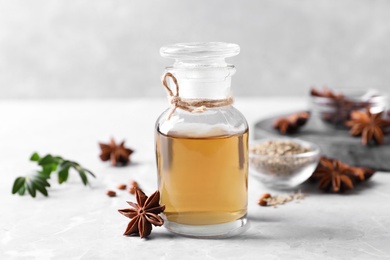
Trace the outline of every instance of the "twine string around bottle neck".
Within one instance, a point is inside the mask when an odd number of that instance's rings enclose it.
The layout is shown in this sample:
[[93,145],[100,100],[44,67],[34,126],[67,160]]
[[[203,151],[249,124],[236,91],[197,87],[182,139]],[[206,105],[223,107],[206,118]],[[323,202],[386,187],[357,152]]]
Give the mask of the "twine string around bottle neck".
[[[232,105],[234,101],[232,96],[229,96],[223,99],[205,99],[201,98],[191,99],[185,99],[180,97],[179,92],[179,85],[175,76],[171,72],[166,72],[162,78],[162,83],[168,93],[168,97],[171,104],[171,109],[168,115],[168,120],[170,119],[177,108],[190,112],[190,113],[201,112],[205,111],[208,108],[212,108]],[[176,93],[173,93],[172,89],[169,86],[168,82],[168,78],[171,78],[176,87]]]

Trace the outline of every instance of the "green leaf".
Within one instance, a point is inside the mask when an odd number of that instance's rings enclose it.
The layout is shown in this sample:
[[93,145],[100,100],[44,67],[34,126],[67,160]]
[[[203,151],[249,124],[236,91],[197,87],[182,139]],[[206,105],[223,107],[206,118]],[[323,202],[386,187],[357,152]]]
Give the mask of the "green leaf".
[[71,161],[66,161],[66,163],[67,163],[73,168],[77,171],[79,171],[79,169],[81,169],[80,165],[78,163]]
[[47,169],[48,172],[50,170],[52,172],[56,171],[58,164],[54,163],[49,163],[51,164],[47,164],[42,167],[45,169]]
[[72,165],[70,161],[64,160],[66,161],[62,161],[62,162],[58,167],[58,180],[60,184],[67,181],[69,174],[69,170]]
[[58,181],[61,185],[64,182],[66,182],[68,178],[69,174],[69,170],[70,166],[68,166],[63,168],[59,171],[58,172]]
[[53,156],[53,157],[58,164],[63,163],[64,159],[62,157],[58,156]]
[[37,182],[46,187],[50,187],[50,185],[45,178],[46,177],[43,177],[39,175],[36,175],[31,178],[35,181],[33,182]]
[[40,192],[45,196],[47,197],[48,195],[48,193],[46,189],[42,184],[35,180],[36,181],[32,181],[33,187]]
[[27,189],[31,196],[35,198],[36,194],[36,190],[34,186],[33,187],[33,183],[29,180],[27,180],[26,183],[27,185]]
[[84,185],[87,185],[88,183],[87,175],[86,174],[84,170],[83,169],[79,169],[78,172],[80,176],[80,178],[81,178]]
[[56,163],[56,160],[52,155],[48,154],[39,161],[39,165],[44,166],[44,165]]
[[18,193],[21,197],[22,196],[25,194],[26,188],[24,184],[19,190]]
[[40,159],[39,164],[40,165],[50,164],[54,162],[54,159],[52,155],[48,154],[47,155]]
[[68,168],[73,166],[73,163],[71,161],[65,160],[61,162],[58,166],[58,170],[60,171],[64,168]]
[[84,168],[83,169],[84,171],[88,173],[95,178],[97,177],[89,170]]
[[25,179],[26,181],[25,177],[19,177],[15,179],[12,190],[12,194],[14,194],[18,192],[24,185],[25,183]]
[[50,177],[51,172],[52,174],[52,167],[50,166],[48,167],[42,167],[42,170],[38,172],[39,176],[44,177],[42,178],[49,179]]
[[37,190],[43,194],[44,196],[48,196],[48,191],[47,193],[46,187],[50,187],[50,185],[46,180],[45,178],[37,174],[31,177],[25,178],[27,177],[19,177],[15,180],[12,194],[18,193],[20,195],[24,195],[26,191],[27,190],[29,194],[33,197],[37,196],[36,195]]
[[35,152],[31,155],[30,160],[33,161],[37,161],[37,163],[40,159],[40,157],[38,153],[36,152]]

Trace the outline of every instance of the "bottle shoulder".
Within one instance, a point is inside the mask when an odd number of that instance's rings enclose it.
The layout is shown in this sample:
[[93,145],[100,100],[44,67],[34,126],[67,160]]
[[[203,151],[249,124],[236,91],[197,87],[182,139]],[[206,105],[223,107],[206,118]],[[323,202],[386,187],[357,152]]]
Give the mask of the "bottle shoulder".
[[168,117],[172,109],[168,109],[160,115],[156,123],[156,130],[161,133],[166,135],[181,136],[204,137],[242,134],[248,130],[248,125],[246,120],[242,113],[232,106],[224,106],[226,107],[210,108],[202,112],[196,112],[192,113],[177,108],[169,120]]

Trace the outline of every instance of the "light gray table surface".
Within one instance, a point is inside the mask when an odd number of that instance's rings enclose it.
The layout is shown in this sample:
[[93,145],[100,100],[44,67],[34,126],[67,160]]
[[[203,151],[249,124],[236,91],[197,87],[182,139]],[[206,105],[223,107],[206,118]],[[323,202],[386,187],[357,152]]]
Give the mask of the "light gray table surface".
[[[147,194],[157,189],[154,149],[154,123],[158,116],[168,105],[164,99],[119,99],[115,100],[1,100],[0,108],[0,259],[390,259],[390,173],[379,172],[368,182],[346,195],[320,193],[314,186],[304,185],[300,188],[309,195],[299,203],[290,203],[275,208],[258,206],[256,202],[260,194],[267,192],[274,194],[286,194],[265,187],[249,176],[249,198],[248,209],[249,229],[242,235],[227,239],[192,239],[171,234],[164,228],[155,228],[149,239],[122,236],[129,220],[118,213],[117,209],[127,207],[126,200],[134,201],[134,197],[126,192],[119,192],[116,198],[108,198],[104,190],[113,189],[120,183],[126,183],[130,180],[137,180]],[[60,186],[53,177],[48,199],[39,195],[36,199],[11,195],[13,180],[18,176],[27,174],[35,169],[35,165],[27,160],[33,151],[56,154],[79,162],[94,172],[98,178],[91,180],[91,187],[84,187],[76,176],[71,176],[69,182]],[[237,98],[236,106],[246,116],[251,127],[261,118],[306,107],[305,98]],[[126,140],[126,144],[135,150],[132,160],[133,164],[126,167],[115,168],[99,160],[98,142],[107,142],[112,137]]]

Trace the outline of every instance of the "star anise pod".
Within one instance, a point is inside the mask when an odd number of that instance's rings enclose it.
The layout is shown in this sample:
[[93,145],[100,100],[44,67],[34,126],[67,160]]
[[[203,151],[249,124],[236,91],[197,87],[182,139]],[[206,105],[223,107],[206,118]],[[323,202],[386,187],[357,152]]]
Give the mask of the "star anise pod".
[[125,231],[124,235],[128,235],[137,234],[142,238],[149,236],[152,230],[152,224],[155,226],[162,226],[164,222],[162,218],[158,214],[162,213],[165,209],[165,205],[159,205],[160,194],[158,190],[149,197],[146,196],[140,189],[136,188],[136,197],[137,203],[127,202],[132,208],[117,210],[122,214],[127,217],[131,219]]
[[142,190],[139,185],[136,181],[132,180],[133,181],[130,181],[129,193],[133,195],[135,194],[137,189],[141,190],[142,192]]
[[337,160],[329,159],[325,157],[322,157],[318,166],[311,178],[313,180],[319,180],[319,187],[321,190],[333,192],[343,192],[354,188],[354,173],[348,165]]
[[294,133],[297,129],[296,125],[291,122],[290,121],[288,118],[284,117],[276,119],[273,123],[273,127],[281,133],[284,134],[290,133]]
[[312,96],[323,97],[324,97],[336,100],[342,100],[345,98],[343,94],[341,93],[336,93],[331,90],[328,88],[324,87],[322,91],[318,90],[314,87],[312,87],[310,92]]
[[293,123],[294,121],[296,125],[300,127],[306,124],[307,121],[310,117],[310,113],[305,111],[301,112],[300,112],[290,115],[289,118]]
[[351,111],[351,120],[346,122],[346,126],[350,127],[350,134],[353,136],[362,136],[362,143],[367,146],[370,142],[374,142],[377,144],[383,144],[384,140],[385,128],[390,126],[390,120],[383,119],[382,116],[383,112],[377,113],[375,114],[370,112],[368,108],[364,111]]
[[277,119],[273,122],[273,127],[283,134],[290,134],[295,132],[299,130],[299,128],[306,124],[307,120],[309,119],[310,115],[308,112],[300,112],[298,113],[292,114],[286,117],[282,117]]
[[111,161],[111,165],[115,166],[120,165],[124,165],[130,162],[130,156],[134,151],[131,149],[125,147],[124,145],[125,141],[122,141],[118,146],[116,143],[114,139],[112,138],[109,144],[107,144],[99,143],[99,144],[101,151],[100,157],[102,161],[106,161],[110,160]]
[[362,181],[367,180],[373,176],[375,172],[375,171],[369,168],[365,167],[350,167],[352,171],[356,178],[355,178],[357,182],[361,182]]

